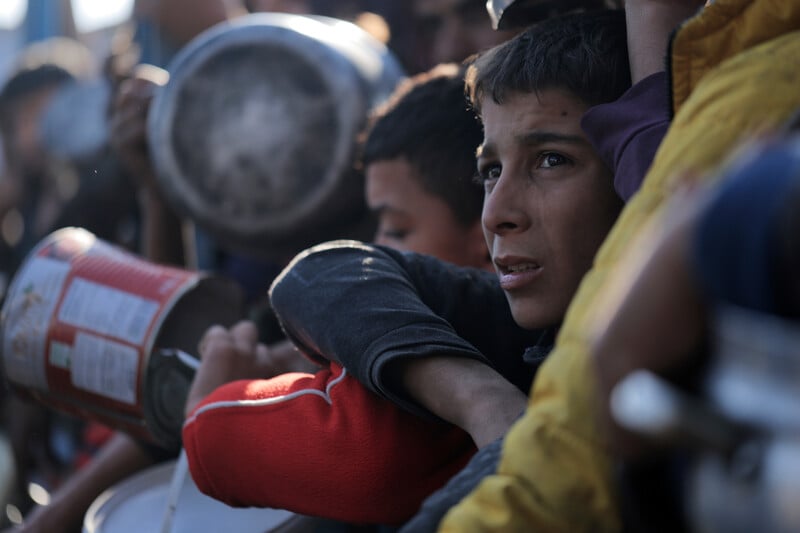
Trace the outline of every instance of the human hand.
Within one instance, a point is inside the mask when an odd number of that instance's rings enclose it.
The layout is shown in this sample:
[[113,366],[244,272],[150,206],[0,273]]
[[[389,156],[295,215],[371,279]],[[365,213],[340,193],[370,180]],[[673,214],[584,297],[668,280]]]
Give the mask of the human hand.
[[253,321],[241,321],[229,329],[217,325],[210,327],[203,336],[199,344],[199,350],[201,362],[189,391],[185,411],[186,415],[207,395],[222,384],[239,379],[266,379],[289,372],[316,372],[320,367],[301,355],[292,343],[286,340],[267,346],[258,342],[258,329]]
[[211,326],[204,334],[199,344],[200,365],[190,387],[184,412],[187,416],[203,398],[223,384],[240,379],[253,379],[259,377],[259,359],[264,359],[268,357],[266,346],[258,342],[258,330],[252,321],[241,321],[229,329],[217,325]]
[[147,140],[147,117],[152,99],[157,89],[167,83],[168,75],[166,71],[151,65],[139,65],[128,78],[121,81],[118,86],[112,102],[110,113],[110,143],[120,159],[130,173],[137,181],[137,185],[150,194],[157,195],[158,191],[155,181],[155,172],[150,157]]
[[679,24],[696,14],[701,7],[705,4],[705,0],[625,0],[625,8],[631,77],[634,84],[648,76],[664,69],[670,35]]

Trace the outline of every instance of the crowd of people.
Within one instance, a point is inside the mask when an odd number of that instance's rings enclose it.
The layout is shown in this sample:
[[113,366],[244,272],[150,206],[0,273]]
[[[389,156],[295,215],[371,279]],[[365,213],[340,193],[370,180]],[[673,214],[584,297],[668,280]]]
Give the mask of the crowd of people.
[[[199,365],[185,401],[182,443],[192,478],[202,492],[233,507],[272,507],[315,518],[313,531],[744,531],[756,526],[784,532],[800,526],[793,514],[769,502],[769,497],[793,499],[792,484],[778,497],[753,473],[733,521],[697,489],[702,458],[715,453],[728,462],[715,479],[744,493],[730,458],[752,441],[796,446],[791,416],[761,418],[720,392],[720,320],[732,307],[793,328],[800,313],[796,207],[800,182],[799,141],[800,6],[776,0],[491,1],[445,0],[327,2],[136,0],[132,30],[102,65],[76,43],[67,61],[64,42],[31,46],[0,90],[0,124],[5,164],[0,201],[2,272],[8,284],[35,243],[57,227],[80,226],[155,263],[213,270],[240,282],[248,295],[248,313],[234,326],[213,325],[196,341]],[[335,17],[353,22],[388,47],[408,74],[387,100],[370,111],[354,144],[352,167],[358,174],[374,231],[370,242],[345,238],[319,243],[281,261],[226,248],[171,204],[148,145],[148,113],[155,94],[169,82],[170,59],[203,30],[261,11]],[[78,532],[88,506],[107,488],[154,464],[176,459],[178,451],[46,409],[4,390],[4,423],[14,449],[19,487],[15,502],[24,514],[14,531]],[[58,151],[44,141],[43,118],[60,91],[92,76],[100,76],[110,89],[99,121],[103,141],[90,149]],[[649,376],[730,430],[723,445],[687,420],[644,410],[648,398],[626,395],[636,377]],[[769,363],[770,341],[754,320],[736,323],[757,354],[747,361],[758,369],[778,364],[775,390],[792,376],[791,352],[778,363]],[[47,506],[26,500],[23,485],[44,475],[52,491]],[[52,432],[69,433],[71,452],[54,454]],[[210,261],[197,261],[198,241],[214,250]]]

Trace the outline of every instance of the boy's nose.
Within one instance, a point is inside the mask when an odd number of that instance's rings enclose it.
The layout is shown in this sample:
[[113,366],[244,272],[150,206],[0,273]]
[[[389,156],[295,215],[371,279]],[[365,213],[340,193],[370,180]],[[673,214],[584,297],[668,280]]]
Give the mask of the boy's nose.
[[486,230],[499,235],[509,232],[518,231],[529,226],[528,216],[524,208],[524,196],[523,192],[513,179],[509,179],[506,173],[503,173],[485,197],[482,218],[483,224]]

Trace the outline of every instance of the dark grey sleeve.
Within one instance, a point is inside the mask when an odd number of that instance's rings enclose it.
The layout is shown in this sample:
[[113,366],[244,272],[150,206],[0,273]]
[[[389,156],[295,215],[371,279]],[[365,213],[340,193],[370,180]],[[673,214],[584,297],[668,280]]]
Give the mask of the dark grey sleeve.
[[522,362],[521,354],[526,346],[533,343],[539,333],[522,330],[514,322],[495,275],[481,270],[460,268],[427,256],[399,252],[383,247],[352,241],[337,241],[312,248],[298,256],[278,277],[271,288],[271,303],[288,336],[308,356],[339,362],[371,390],[414,412],[429,414],[408,399],[386,370],[387,364],[397,359],[444,355],[483,360],[527,393],[532,379],[532,370]]
[[501,438],[479,450],[466,466],[443,487],[428,497],[424,502],[417,514],[402,527],[399,533],[414,533],[433,532],[437,531],[439,523],[447,512],[475,489],[484,477],[495,474],[502,454],[503,439]]

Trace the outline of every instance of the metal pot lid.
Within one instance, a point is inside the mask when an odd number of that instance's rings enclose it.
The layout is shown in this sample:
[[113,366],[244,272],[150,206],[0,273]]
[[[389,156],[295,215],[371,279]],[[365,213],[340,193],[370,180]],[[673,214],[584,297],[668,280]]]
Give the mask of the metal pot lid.
[[148,121],[148,137],[159,182],[173,205],[223,244],[268,256],[285,256],[319,241],[348,236],[354,226],[361,228],[366,211],[363,196],[363,179],[353,171],[355,143],[371,109],[389,96],[404,74],[388,50],[358,27],[336,19],[272,13],[253,14],[211,28],[190,42],[169,65],[170,81],[155,95]]

